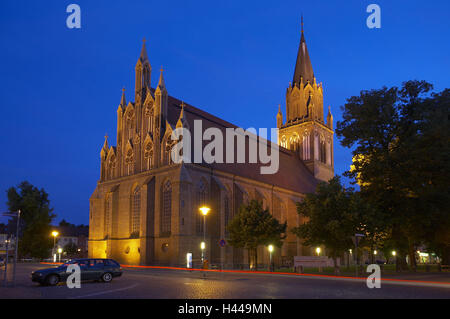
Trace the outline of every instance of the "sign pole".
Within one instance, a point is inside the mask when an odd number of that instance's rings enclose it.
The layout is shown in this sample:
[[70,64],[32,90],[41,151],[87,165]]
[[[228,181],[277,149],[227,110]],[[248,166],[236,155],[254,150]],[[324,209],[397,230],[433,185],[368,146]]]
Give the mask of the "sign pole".
[[15,287],[16,275],[16,269],[18,254],[19,236],[19,225],[21,211],[19,210],[18,209],[17,216],[17,224],[16,229],[15,248],[14,262],[13,277],[13,287]]

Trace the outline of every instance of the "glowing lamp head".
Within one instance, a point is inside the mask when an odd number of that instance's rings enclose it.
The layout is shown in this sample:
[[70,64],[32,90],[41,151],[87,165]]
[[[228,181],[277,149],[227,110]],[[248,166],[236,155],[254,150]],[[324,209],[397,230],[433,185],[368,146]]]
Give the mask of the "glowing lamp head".
[[316,248],[316,253],[319,255],[321,251],[321,248],[319,247]]
[[57,237],[59,235],[58,231],[54,231],[50,234],[54,237]]
[[204,250],[206,246],[205,242],[201,242],[201,245],[200,246],[202,250]]
[[206,216],[209,212],[210,210],[210,208],[205,206],[203,206],[199,208],[200,211],[202,215]]
[[396,251],[392,251],[392,255],[395,256],[396,256]]
[[58,253],[61,254],[62,252],[62,248],[58,248]]
[[374,252],[374,255],[377,255],[377,250],[374,250],[373,254]]
[[269,252],[273,252],[274,248],[273,245],[269,245],[268,248]]

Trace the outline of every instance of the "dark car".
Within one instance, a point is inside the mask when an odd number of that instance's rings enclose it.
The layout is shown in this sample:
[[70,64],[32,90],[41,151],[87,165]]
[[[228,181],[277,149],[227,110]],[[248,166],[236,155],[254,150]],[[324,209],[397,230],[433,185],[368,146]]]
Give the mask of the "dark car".
[[67,268],[70,264],[78,264],[81,272],[81,281],[96,280],[100,280],[104,282],[110,282],[114,277],[118,277],[122,275],[122,269],[119,263],[111,259],[73,259],[57,267],[43,269],[32,272],[31,279],[33,282],[37,282],[43,285],[55,285],[60,282],[64,282],[71,273],[66,272]]

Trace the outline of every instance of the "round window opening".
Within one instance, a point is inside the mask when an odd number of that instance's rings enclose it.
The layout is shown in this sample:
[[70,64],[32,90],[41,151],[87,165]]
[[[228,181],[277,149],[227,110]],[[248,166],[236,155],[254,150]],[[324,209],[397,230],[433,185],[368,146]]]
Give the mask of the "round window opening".
[[161,248],[163,252],[167,252],[169,247],[169,244],[167,243],[163,243]]

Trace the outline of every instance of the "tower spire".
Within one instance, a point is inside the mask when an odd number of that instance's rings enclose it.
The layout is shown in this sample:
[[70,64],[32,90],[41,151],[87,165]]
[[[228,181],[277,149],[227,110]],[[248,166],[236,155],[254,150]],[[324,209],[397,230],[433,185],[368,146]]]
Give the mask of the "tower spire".
[[305,84],[309,81],[312,85],[314,78],[314,74],[312,66],[306,44],[304,33],[303,14],[301,17],[301,37],[295,68],[293,80],[293,85],[300,85],[301,79],[302,77]]
[[125,106],[126,108],[126,104],[125,91],[125,87],[123,87],[122,90],[121,102],[120,104],[121,106]]
[[109,146],[108,145],[108,136],[109,135],[105,134],[105,139],[103,147],[103,150],[108,151]]
[[165,83],[163,75],[163,71],[164,71],[163,67],[161,65],[160,74],[158,85],[158,87],[162,88],[160,89],[165,88]]
[[303,13],[301,16],[301,31],[302,35],[304,32],[304,28],[303,17]]
[[143,42],[142,49],[141,48],[140,58],[141,62],[143,62],[148,61],[148,57],[146,47],[146,40],[144,37],[142,41]]

